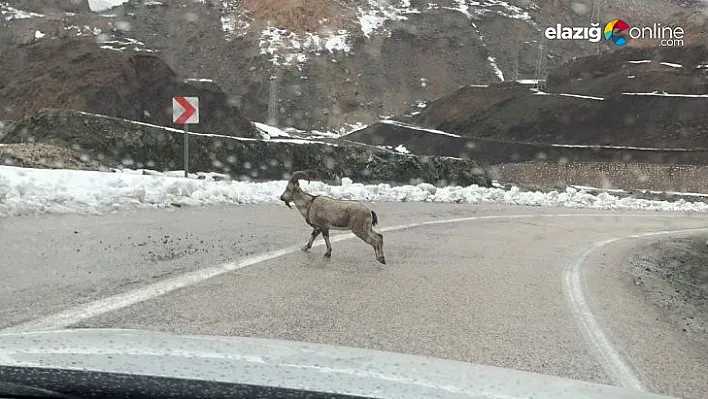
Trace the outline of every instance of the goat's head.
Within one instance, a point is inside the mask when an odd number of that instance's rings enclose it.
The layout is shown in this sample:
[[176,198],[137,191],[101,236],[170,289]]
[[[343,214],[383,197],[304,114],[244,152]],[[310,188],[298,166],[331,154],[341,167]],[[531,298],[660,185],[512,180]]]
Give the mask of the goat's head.
[[285,191],[281,194],[280,199],[282,201],[290,208],[291,208],[290,202],[294,201],[295,196],[302,194],[302,190],[300,189],[299,182],[300,179],[307,178],[309,183],[311,178],[315,175],[314,171],[310,170],[304,171],[297,171],[293,173],[286,187]]

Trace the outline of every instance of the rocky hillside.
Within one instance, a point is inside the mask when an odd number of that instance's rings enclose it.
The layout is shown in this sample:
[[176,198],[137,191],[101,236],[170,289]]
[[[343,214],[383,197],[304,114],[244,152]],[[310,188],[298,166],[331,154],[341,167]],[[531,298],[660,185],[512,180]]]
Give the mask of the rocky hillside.
[[484,86],[466,86],[413,112],[357,130],[345,136],[347,140],[395,148],[400,145],[413,152],[473,158],[488,163],[518,162],[539,159],[574,161],[597,161],[671,163],[708,163],[708,124],[705,117],[708,109],[708,46],[689,46],[678,49],[653,48],[627,49],[610,54],[577,59],[549,74],[548,86],[542,92],[532,86],[509,82]]
[[[10,3],[0,3],[0,10],[7,20],[0,23],[0,47],[67,36],[88,35],[102,42],[120,40],[137,50],[158,52],[176,72],[187,77],[215,80],[250,119],[306,129],[334,130],[357,122],[370,123],[384,116],[396,115],[418,101],[432,101],[468,84],[487,84],[507,80],[535,78],[541,54],[541,74],[575,57],[616,49],[604,40],[597,44],[586,41],[541,40],[545,27],[557,24],[587,26],[592,21],[604,22],[618,16],[634,24],[680,24],[686,31],[686,43],[705,40],[706,17],[701,2],[657,0],[608,2],[588,0],[535,2],[527,0],[395,0],[180,0],[160,1],[130,0],[113,9],[60,15],[45,13],[32,0],[14,0]],[[8,7],[34,12],[19,19]],[[631,46],[657,45],[636,40]],[[544,43],[544,53],[539,53],[539,44]]]
[[[491,181],[486,172],[475,161],[440,157],[421,157],[373,147],[342,142],[330,143],[317,140],[257,140],[249,138],[195,134],[190,136],[189,164],[191,172],[219,172],[243,180],[268,180],[279,179],[294,170],[315,169],[322,180],[333,182],[347,176],[359,182],[380,183],[397,183],[426,182],[443,186],[449,184],[491,186]],[[109,167],[147,168],[160,171],[181,169],[183,165],[183,133],[179,130],[66,110],[45,110],[11,128],[0,146],[0,164],[50,168],[99,169]]]
[[189,82],[178,76],[161,58],[148,53],[110,50],[110,45],[119,46],[115,43],[97,44],[93,38],[78,38],[62,40],[45,40],[10,48],[0,53],[0,119],[19,121],[32,116],[43,108],[65,108],[139,121],[165,126],[172,126],[172,95],[200,96],[200,123],[192,127],[192,131],[197,131],[249,137],[259,136],[254,128],[237,107],[229,103],[229,97],[215,84],[208,82]]

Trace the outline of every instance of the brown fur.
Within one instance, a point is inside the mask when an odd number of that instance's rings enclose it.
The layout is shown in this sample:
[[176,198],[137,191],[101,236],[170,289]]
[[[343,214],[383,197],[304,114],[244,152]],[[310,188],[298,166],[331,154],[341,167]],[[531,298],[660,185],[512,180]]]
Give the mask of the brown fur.
[[295,171],[292,176],[285,190],[280,198],[289,208],[292,202],[309,225],[313,228],[309,241],[302,247],[302,251],[308,251],[317,237],[322,233],[327,249],[324,258],[330,258],[332,250],[329,238],[329,230],[349,230],[362,240],[374,248],[376,259],[383,264],[386,264],[383,248],[383,235],[373,230],[373,226],[377,223],[377,216],[371,209],[355,201],[339,200],[324,196],[316,196],[303,191],[299,185],[299,180],[303,178],[309,179],[316,175],[311,171]]

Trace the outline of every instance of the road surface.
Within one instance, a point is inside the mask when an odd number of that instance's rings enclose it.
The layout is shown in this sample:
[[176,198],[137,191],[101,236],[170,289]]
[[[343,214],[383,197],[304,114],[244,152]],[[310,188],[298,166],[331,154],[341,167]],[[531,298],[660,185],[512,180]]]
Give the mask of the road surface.
[[456,204],[376,203],[388,265],[376,263],[373,249],[356,238],[333,237],[333,259],[324,261],[322,239],[308,254],[298,250],[311,232],[297,212],[278,205],[258,205],[130,211],[102,216],[52,215],[1,219],[0,326],[4,332],[71,327],[135,328],[190,334],[241,335],[346,345],[455,359],[622,386],[688,398],[701,398],[708,392],[708,337],[690,337],[662,318],[655,306],[645,301],[622,262],[645,240],[690,234],[708,234],[708,216],[698,215]]

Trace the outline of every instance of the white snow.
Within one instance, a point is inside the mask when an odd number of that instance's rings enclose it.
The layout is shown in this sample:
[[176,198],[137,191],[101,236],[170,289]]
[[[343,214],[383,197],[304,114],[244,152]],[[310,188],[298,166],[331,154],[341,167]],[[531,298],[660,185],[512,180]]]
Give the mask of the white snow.
[[320,55],[325,51],[333,54],[338,52],[350,53],[351,47],[348,42],[349,36],[346,30],[340,30],[336,32],[325,30],[316,34],[309,32],[299,35],[286,29],[277,28],[273,26],[269,26],[261,32],[259,45],[261,50],[261,54],[273,56],[270,60],[274,65],[297,65],[300,70],[303,64],[308,60],[308,54]]
[[[708,97],[708,94],[691,94],[669,93],[662,91],[660,94],[657,90],[652,92],[623,92],[622,95],[637,96],[654,96],[673,97],[696,98],[704,98]],[[583,95],[568,93],[554,93],[544,92],[540,90],[536,89],[531,89],[535,95],[554,95],[587,99],[602,101],[604,100],[604,98],[595,96]]]
[[89,6],[92,11],[104,11],[127,2],[129,0],[88,0]]
[[601,97],[574,94],[566,93],[558,93],[558,95],[563,96],[580,98],[597,100],[602,101],[605,99]]
[[442,135],[459,138],[462,136],[434,129],[425,128],[393,120],[380,120],[379,123],[389,124],[407,128],[415,130],[422,131]]
[[649,63],[652,61],[650,60],[631,60],[627,62],[632,63],[638,64],[641,63]]
[[491,56],[488,56],[488,61],[493,70],[502,83],[505,80],[502,72],[496,63],[495,58]]
[[667,62],[660,62],[661,65],[669,66],[672,67],[677,68],[681,68],[684,67],[680,64],[671,63]]
[[537,79],[520,79],[516,81],[516,82],[520,84],[533,85],[537,84],[540,81]]
[[[89,171],[32,169],[6,166],[0,166],[0,217],[46,213],[67,213],[98,214],[132,208],[160,208],[174,205],[195,206],[230,204],[280,203],[279,198],[288,181],[251,182],[239,181],[216,181],[207,174],[203,180],[172,176],[158,172],[111,173]],[[674,202],[638,199],[629,197],[619,198],[606,192],[595,195],[570,187],[563,191],[539,192],[525,192],[516,187],[506,190],[498,187],[486,188],[475,185],[465,187],[453,186],[439,188],[427,183],[396,186],[385,184],[368,185],[356,183],[345,177],[340,186],[333,186],[318,181],[300,182],[304,189],[312,193],[353,200],[379,202],[419,201],[446,203],[490,203],[531,206],[666,211],[673,212],[707,212],[708,204],[681,200]]]
[[7,21],[17,20],[19,19],[40,18],[45,15],[32,12],[24,11],[14,8],[3,2],[4,3],[0,3],[0,15]]
[[689,152],[696,151],[691,149],[674,147],[668,148],[647,147],[627,146],[601,145],[593,145],[571,144],[549,144],[553,147],[572,148],[587,148],[608,149],[631,150],[649,151],[668,152]]
[[357,15],[360,27],[365,37],[370,37],[379,30],[389,36],[391,32],[383,28],[386,22],[391,20],[396,21],[404,21],[408,19],[407,14],[419,14],[420,10],[410,7],[410,1],[402,1],[398,2],[398,7],[374,0],[368,0],[366,9],[359,7]]
[[668,93],[663,90],[661,94],[657,91],[652,92],[633,92],[635,93],[628,92],[621,93],[624,95],[649,96],[654,96],[675,97],[701,98],[708,98],[708,94],[688,94]]
[[702,65],[697,65],[696,68],[699,69],[704,68],[708,68],[708,64],[700,64]]
[[[496,14],[506,18],[514,19],[518,19],[531,22],[532,19],[529,13],[520,7],[511,4],[505,1],[497,0],[453,0],[454,6],[446,6],[442,8],[462,13],[470,19],[490,13]],[[430,2],[427,9],[436,8],[437,4],[432,4],[436,7],[432,7]]]
[[368,125],[360,122],[355,122],[357,123],[345,123],[344,126],[340,127],[339,129],[339,133],[340,137],[342,137],[357,131],[368,127]]
[[291,135],[276,127],[261,123],[257,122],[251,122],[263,135],[264,139],[269,140],[274,137],[292,137]]
[[213,79],[203,78],[189,78],[185,79],[185,82],[209,82],[213,83],[214,81]]
[[34,35],[35,39],[40,39],[46,36],[47,35],[41,32],[42,31],[37,30]]
[[411,152],[402,144],[399,144],[399,145],[395,147],[395,150],[401,153],[405,153],[407,154]]

